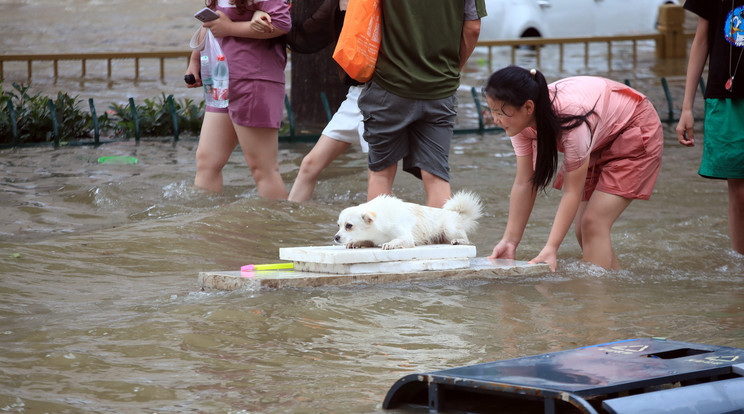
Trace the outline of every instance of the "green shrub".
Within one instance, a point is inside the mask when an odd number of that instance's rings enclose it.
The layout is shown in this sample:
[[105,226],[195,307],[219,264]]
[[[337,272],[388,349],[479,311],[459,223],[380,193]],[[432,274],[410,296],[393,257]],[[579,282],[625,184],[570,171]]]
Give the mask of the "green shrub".
[[[18,143],[51,142],[54,138],[53,120],[49,102],[51,98],[38,94],[30,95],[29,86],[13,83],[13,89],[8,91],[2,89],[0,84],[0,104],[2,108],[0,115],[0,143],[9,144],[13,142],[13,126],[12,121],[16,123]],[[92,116],[89,111],[80,108],[81,102],[78,97],[59,92],[53,101],[55,108],[55,115],[58,125],[59,141],[67,141],[84,139],[92,137]],[[107,114],[98,117],[99,129],[104,130],[108,129],[112,126]],[[11,121],[8,102],[12,104],[15,117]]]
[[[13,83],[13,90],[4,91],[0,83],[0,145],[13,144],[13,127],[7,102],[12,102],[19,143],[34,143],[49,142],[53,140],[53,120],[49,105],[50,98],[37,94],[31,95],[29,86]],[[89,110],[80,108],[82,103],[78,97],[59,92],[54,103],[60,141],[90,139],[94,132],[92,115]],[[173,118],[166,94],[162,94],[159,99],[146,99],[144,104],[135,105],[139,126],[140,136],[173,136],[175,132],[173,126]],[[135,136],[135,125],[130,105],[111,104],[109,111],[97,117],[99,130],[118,137],[130,138]],[[179,133],[199,134],[205,110],[205,101],[200,101],[197,105],[192,99],[174,100],[173,105],[178,121]]]
[[[174,134],[171,112],[168,103],[168,97],[163,93],[159,99],[146,99],[144,103],[139,105],[135,103],[135,107],[141,136],[170,136]],[[178,120],[179,132],[190,132],[198,135],[205,110],[205,104],[202,100],[199,105],[195,105],[192,100],[186,99],[179,101],[174,99],[173,104]],[[130,138],[135,136],[135,123],[130,104],[111,104],[110,112],[117,120],[116,124],[119,132],[125,137]]]
[[178,117],[179,131],[188,132],[198,136],[200,132],[203,119],[206,107],[204,100],[201,100],[197,106],[192,99],[185,99],[180,102],[176,100],[174,103]]

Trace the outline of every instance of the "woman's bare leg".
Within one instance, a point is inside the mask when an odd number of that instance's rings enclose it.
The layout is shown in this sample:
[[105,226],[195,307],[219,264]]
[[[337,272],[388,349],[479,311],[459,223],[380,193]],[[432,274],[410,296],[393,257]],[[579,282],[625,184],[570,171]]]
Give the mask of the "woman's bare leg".
[[311,198],[319,176],[322,171],[326,167],[342,153],[349,148],[351,144],[331,138],[325,135],[321,135],[318,141],[308,154],[302,160],[299,172],[292,187],[288,198],[290,201],[299,202],[307,201]]
[[197,170],[193,186],[208,191],[218,193],[222,192],[223,186],[223,179],[222,170],[238,143],[234,127],[227,113],[205,112],[196,154]]
[[729,219],[728,218],[729,233],[733,249],[739,253],[744,255],[744,179],[728,179],[729,197],[729,207],[728,211]]
[[287,191],[279,172],[278,153],[278,129],[270,128],[242,127],[244,126],[234,125],[243,154],[254,178],[259,196],[269,199],[287,199]]
[[580,227],[577,231],[577,235],[580,235],[584,261],[601,266],[607,269],[620,269],[619,263],[612,247],[611,238],[611,227],[620,215],[633,200],[599,191],[595,191],[587,202],[582,215],[575,220],[574,225]]

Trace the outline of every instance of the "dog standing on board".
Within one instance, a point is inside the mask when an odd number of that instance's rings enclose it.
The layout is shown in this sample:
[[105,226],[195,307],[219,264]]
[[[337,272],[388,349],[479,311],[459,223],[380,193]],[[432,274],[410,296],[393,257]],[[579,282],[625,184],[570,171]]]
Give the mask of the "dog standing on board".
[[384,250],[413,247],[417,245],[438,244],[470,244],[467,235],[476,228],[478,219],[482,216],[482,205],[479,197],[472,192],[460,191],[448,200],[441,209],[405,202],[393,196],[381,195],[366,203],[344,209],[339,216],[338,223],[339,229],[334,238],[336,243],[343,244],[348,248],[380,247]]

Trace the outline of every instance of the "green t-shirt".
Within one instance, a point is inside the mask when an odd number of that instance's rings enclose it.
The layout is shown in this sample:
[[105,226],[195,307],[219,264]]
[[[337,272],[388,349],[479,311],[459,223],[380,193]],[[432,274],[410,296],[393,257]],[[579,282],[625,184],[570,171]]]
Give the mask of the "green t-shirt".
[[[459,55],[464,15],[464,0],[382,0],[382,36],[380,49],[373,79],[384,89],[394,94],[405,98],[426,100],[441,99],[454,95],[460,83]],[[485,9],[483,0],[476,0],[479,12]]]

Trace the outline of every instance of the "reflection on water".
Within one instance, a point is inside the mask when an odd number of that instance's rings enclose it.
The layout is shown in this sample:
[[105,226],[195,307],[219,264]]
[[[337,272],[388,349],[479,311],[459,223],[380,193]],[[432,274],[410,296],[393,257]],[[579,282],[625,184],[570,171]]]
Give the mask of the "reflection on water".
[[[744,347],[743,259],[729,248],[726,226],[726,184],[697,178],[695,171],[700,150],[678,147],[667,127],[665,159],[657,188],[650,202],[634,202],[615,227],[614,240],[624,271],[609,272],[582,264],[577,243],[569,237],[562,247],[558,273],[505,279],[367,285],[260,292],[200,292],[196,283],[197,272],[277,261],[279,247],[330,244],[339,210],[364,200],[365,176],[362,153],[352,151],[323,173],[314,201],[304,204],[260,200],[240,154],[234,154],[226,170],[226,194],[211,197],[191,188],[195,143],[110,144],[95,148],[36,148],[0,151],[2,221],[0,225],[0,332],[1,354],[0,407],[14,412],[129,411],[186,412],[379,412],[384,395],[394,381],[408,373],[429,371],[634,337],[662,336],[679,340]],[[480,256],[486,256],[504,229],[513,163],[508,140],[500,134],[456,136],[452,159],[453,187],[475,190],[486,200],[487,215],[474,238]],[[552,192],[540,197],[519,253],[523,259],[538,253],[547,235],[559,194]],[[281,170],[288,183],[294,178],[306,145],[286,146],[281,147]],[[422,202],[424,195],[419,182],[401,175],[395,189],[412,201]],[[133,155],[141,161],[136,165],[100,165],[95,162],[102,155]]]
[[[96,148],[33,148],[0,151],[0,270],[0,410],[12,412],[378,412],[387,389],[403,375],[637,337],[660,337],[744,348],[744,260],[730,249],[727,233],[725,183],[700,179],[696,174],[701,148],[681,148],[668,125],[661,176],[650,202],[634,202],[615,225],[613,238],[624,271],[609,272],[582,264],[578,245],[570,236],[561,248],[558,273],[496,280],[441,281],[253,292],[200,292],[196,283],[197,272],[277,261],[279,247],[330,244],[339,210],[365,200],[365,161],[361,152],[348,152],[323,173],[313,201],[303,205],[259,199],[242,157],[236,151],[225,170],[225,194],[214,197],[192,189],[196,141],[109,144]],[[496,134],[455,136],[451,160],[454,189],[468,188],[482,195],[488,211],[473,239],[480,257],[488,254],[503,232],[514,165],[513,152],[506,136]],[[44,29],[18,38],[46,52],[61,47],[59,36],[47,36],[70,23],[50,23],[60,12],[48,2],[7,1],[0,4],[1,30],[19,29],[18,16],[33,16]],[[188,40],[191,25],[162,17],[197,9],[201,2],[159,1],[128,8],[161,24],[152,36],[137,36],[138,43],[160,49]],[[132,13],[121,13],[124,2],[58,1],[64,13],[79,9],[101,16],[69,33],[69,40],[106,23],[117,34],[137,32]],[[537,254],[546,239],[560,194],[554,191],[540,197],[518,255],[525,260]],[[614,79],[629,79],[665,110],[655,62],[610,74]],[[293,180],[308,144],[292,144],[280,148],[280,169],[287,183]],[[421,183],[402,175],[396,180],[396,191],[410,201],[424,202]],[[478,86],[488,71],[475,60],[467,69],[464,84]],[[137,165],[100,165],[95,160],[106,155],[137,156]],[[466,92],[460,102],[462,122],[470,124],[476,119]],[[595,69],[567,68],[580,73],[603,70],[600,62]],[[184,33],[164,37],[175,29],[169,25],[181,25]],[[672,86],[680,98],[680,77]],[[110,25],[112,15],[123,25]]]

